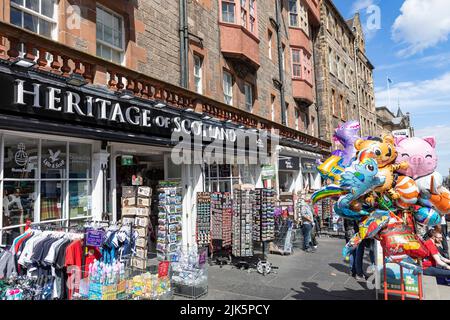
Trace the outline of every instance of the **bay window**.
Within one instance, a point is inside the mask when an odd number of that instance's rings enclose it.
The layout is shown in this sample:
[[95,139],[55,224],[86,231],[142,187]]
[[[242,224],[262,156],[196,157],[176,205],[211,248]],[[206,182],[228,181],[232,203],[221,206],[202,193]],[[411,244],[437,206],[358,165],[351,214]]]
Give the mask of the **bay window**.
[[307,9],[301,0],[289,0],[289,26],[291,27],[300,28],[308,35],[309,35],[309,31],[308,16]]
[[222,22],[234,24],[238,24],[252,33],[257,34],[257,15],[256,0],[220,0],[221,20]]
[[292,27],[297,27],[299,26],[298,17],[298,11],[297,0],[289,0],[289,25]]
[[302,76],[302,71],[301,73],[302,68],[301,63],[301,50],[299,49],[292,49],[292,68],[293,78],[301,78]]
[[222,9],[222,21],[224,22],[231,23],[235,23],[235,4],[234,0],[223,0],[221,1]]

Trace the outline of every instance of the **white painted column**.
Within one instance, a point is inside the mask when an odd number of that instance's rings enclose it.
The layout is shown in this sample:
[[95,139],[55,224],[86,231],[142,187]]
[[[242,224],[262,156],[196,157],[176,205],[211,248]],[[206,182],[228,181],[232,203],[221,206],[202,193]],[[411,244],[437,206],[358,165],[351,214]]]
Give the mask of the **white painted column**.
[[103,191],[104,187],[103,184],[104,178],[103,173],[102,166],[106,166],[108,162],[109,153],[105,151],[101,151],[93,154],[93,166],[92,164],[93,172],[93,178],[92,201],[92,214],[93,220],[101,220],[103,211],[103,197],[104,199]]
[[203,191],[203,176],[201,170],[201,165],[196,164],[191,166],[193,166],[192,187],[193,185],[192,192],[191,212],[189,214],[191,226],[190,227],[190,231],[189,246],[196,244],[196,232],[197,224],[196,226],[197,212],[197,193]]
[[314,180],[314,189],[320,189],[321,187],[321,178],[320,174],[316,173],[312,173],[314,174],[311,174]]
[[[182,206],[183,210],[182,219],[182,244],[183,248],[187,248],[189,240],[190,230],[190,225],[189,220],[191,215],[190,212],[191,201],[191,197],[190,176],[190,169],[188,165],[183,165],[182,163],[181,184],[183,196]],[[166,158],[169,160],[170,162],[170,158]]]

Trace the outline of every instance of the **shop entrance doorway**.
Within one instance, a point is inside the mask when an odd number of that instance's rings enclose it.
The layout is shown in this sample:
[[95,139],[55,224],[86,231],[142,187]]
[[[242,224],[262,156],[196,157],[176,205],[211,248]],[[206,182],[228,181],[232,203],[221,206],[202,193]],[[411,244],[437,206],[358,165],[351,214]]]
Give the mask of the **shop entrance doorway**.
[[[170,162],[170,154],[168,149],[159,147],[113,143],[110,148],[110,158],[111,168],[109,186],[110,194],[109,198],[110,200],[109,209],[112,214],[112,221],[122,220],[127,217],[125,211],[130,207],[141,207],[148,208],[150,221],[148,225],[147,239],[149,254],[156,253],[156,238],[158,222],[158,185],[160,181],[165,180],[181,181],[181,170],[174,169],[168,162]],[[131,197],[130,199],[133,203],[127,202],[127,192],[133,189],[135,190],[140,187],[146,187],[150,188],[150,193],[148,198],[144,200],[147,203],[136,203],[142,200],[138,197]]]

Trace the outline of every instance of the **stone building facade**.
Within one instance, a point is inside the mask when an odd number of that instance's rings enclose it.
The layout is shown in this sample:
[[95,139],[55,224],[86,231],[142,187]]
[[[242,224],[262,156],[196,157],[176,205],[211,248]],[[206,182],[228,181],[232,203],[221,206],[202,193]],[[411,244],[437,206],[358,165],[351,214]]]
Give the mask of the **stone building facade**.
[[[372,73],[373,67],[365,54],[364,38],[358,14],[350,20],[345,20],[331,0],[322,0],[320,4],[321,26],[315,46],[316,50],[315,68],[317,76],[316,83],[318,94],[319,123],[320,127],[320,137],[331,142],[334,129],[341,123],[348,120],[360,120],[362,135],[377,135],[376,122],[374,115],[374,99]],[[333,141],[333,150],[336,146]]]
[[361,126],[361,135],[366,136],[374,136],[378,135],[375,103],[373,73],[374,67],[366,55],[364,31],[362,27],[359,13],[356,13],[354,17],[346,22],[353,31],[355,35],[355,47],[356,59],[355,63],[357,88],[357,97],[359,113],[359,119]]
[[384,106],[376,108],[377,118],[377,124],[378,130],[380,134],[394,134],[407,135],[410,137],[414,136],[414,129],[411,125],[410,115],[409,113],[403,114],[399,106],[396,114],[390,111],[388,107]]

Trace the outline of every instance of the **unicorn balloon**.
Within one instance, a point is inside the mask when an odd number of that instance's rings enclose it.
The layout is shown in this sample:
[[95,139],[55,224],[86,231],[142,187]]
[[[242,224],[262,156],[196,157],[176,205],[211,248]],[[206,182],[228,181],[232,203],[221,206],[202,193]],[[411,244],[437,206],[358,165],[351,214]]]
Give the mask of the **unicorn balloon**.
[[339,150],[334,154],[342,158],[341,165],[345,167],[351,164],[352,161],[356,152],[355,145],[355,141],[359,139],[358,133],[360,129],[360,125],[358,121],[352,120],[339,125],[339,127],[335,129],[335,132],[333,136],[333,139],[341,144],[344,148],[344,150]]

